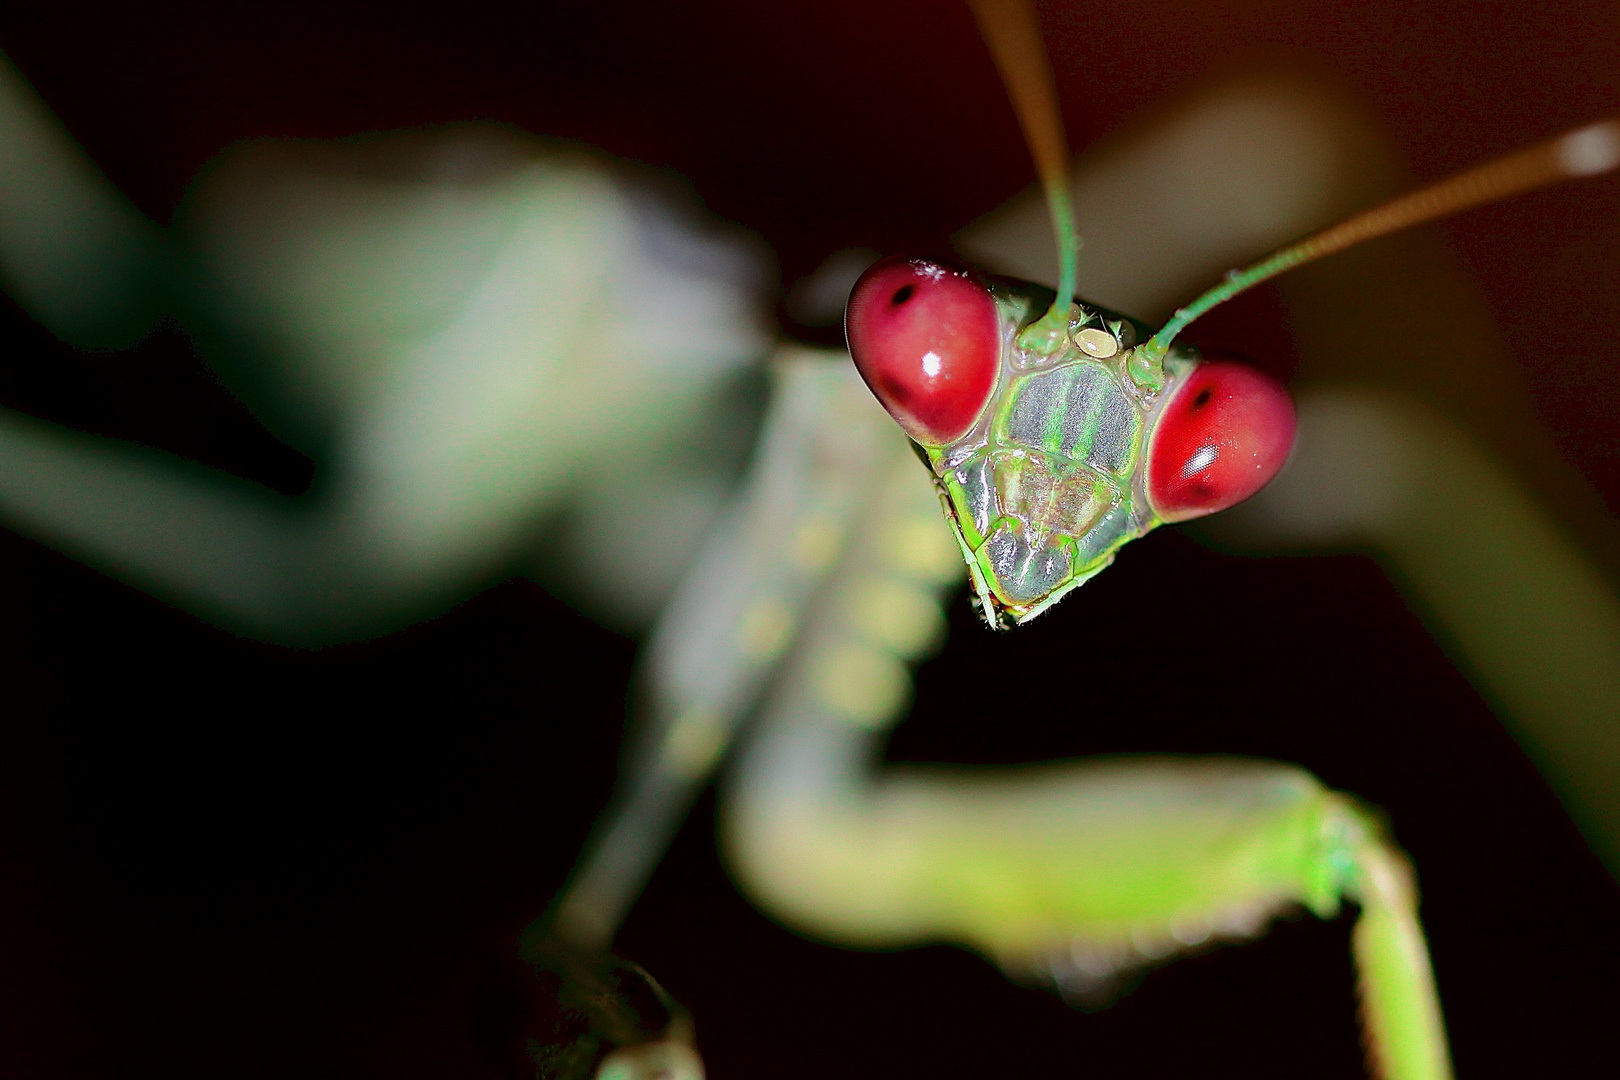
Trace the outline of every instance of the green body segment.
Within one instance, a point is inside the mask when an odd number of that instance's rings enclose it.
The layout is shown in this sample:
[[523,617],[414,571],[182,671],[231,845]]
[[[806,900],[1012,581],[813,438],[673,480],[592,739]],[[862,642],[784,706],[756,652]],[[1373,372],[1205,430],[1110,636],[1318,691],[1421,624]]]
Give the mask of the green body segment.
[[1161,360],[1147,360],[1136,345],[1142,329],[1127,319],[1083,303],[1072,304],[1067,331],[1050,350],[1032,351],[1019,331],[1044,304],[1044,289],[1000,280],[990,285],[1002,323],[1001,369],[993,399],[972,429],[954,444],[925,449],[987,621],[1007,626],[1030,619],[1108,565],[1120,547],[1160,523],[1145,498],[1142,473],[1145,444],[1168,389],[1194,365],[1191,354],[1176,350]]

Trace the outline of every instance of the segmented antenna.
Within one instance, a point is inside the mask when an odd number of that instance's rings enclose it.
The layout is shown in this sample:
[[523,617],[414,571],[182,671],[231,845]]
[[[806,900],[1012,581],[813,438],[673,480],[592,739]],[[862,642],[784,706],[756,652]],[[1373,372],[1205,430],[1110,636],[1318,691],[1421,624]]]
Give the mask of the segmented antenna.
[[1162,361],[1177,334],[1198,317],[1223,302],[1283,272],[1379,236],[1566,180],[1600,174],[1620,165],[1620,120],[1600,121],[1509,154],[1390,201],[1283,248],[1244,269],[1229,272],[1224,281],[1178,311],[1140,350],[1150,362]]
[[1051,214],[1060,267],[1058,291],[1046,314],[1020,331],[1019,346],[1034,351],[1052,351],[1061,341],[1066,333],[1076,282],[1077,245],[1068,179],[1068,154],[1050,65],[1041,37],[1036,13],[1030,0],[968,0],[982,35],[992,55],[1015,110],[1035,162]]

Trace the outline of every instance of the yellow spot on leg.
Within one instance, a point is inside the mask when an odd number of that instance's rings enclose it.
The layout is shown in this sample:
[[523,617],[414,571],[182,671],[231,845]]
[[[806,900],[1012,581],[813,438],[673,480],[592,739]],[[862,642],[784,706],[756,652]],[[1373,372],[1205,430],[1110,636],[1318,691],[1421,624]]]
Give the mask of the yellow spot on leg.
[[793,538],[791,546],[791,556],[797,568],[806,573],[813,573],[826,568],[837,555],[842,541],[842,530],[834,520],[823,515],[817,515],[808,518],[800,524]]
[[778,597],[769,596],[758,598],[744,614],[739,624],[737,647],[746,658],[756,662],[767,662],[778,658],[790,640],[793,623],[793,614],[786,602]]
[[964,563],[948,525],[938,517],[907,517],[892,523],[884,539],[884,553],[892,565],[924,581],[945,583],[955,580],[964,572]]
[[863,583],[852,599],[852,613],[855,624],[875,643],[886,647],[908,659],[923,656],[934,649],[945,634],[945,622],[938,603],[931,595],[914,586],[891,580],[875,580]]
[[719,715],[712,710],[701,708],[693,708],[680,715],[672,725],[666,738],[663,753],[666,764],[680,775],[696,779],[707,775],[717,763],[725,748],[727,733]]
[[903,664],[891,654],[871,647],[851,642],[843,642],[832,647],[816,658],[811,671],[811,685],[820,701],[857,727],[877,728],[899,711],[909,693],[909,678]]

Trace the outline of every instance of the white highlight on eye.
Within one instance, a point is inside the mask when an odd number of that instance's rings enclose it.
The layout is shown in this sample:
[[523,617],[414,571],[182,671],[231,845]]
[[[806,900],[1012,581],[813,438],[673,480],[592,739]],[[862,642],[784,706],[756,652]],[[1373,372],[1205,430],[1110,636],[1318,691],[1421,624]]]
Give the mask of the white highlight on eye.
[[1203,446],[1186,462],[1181,471],[1181,478],[1188,478],[1213,464],[1218,454],[1218,449],[1213,446]]
[[915,272],[936,282],[942,280],[946,275],[945,269],[935,264],[922,260],[917,260],[910,263]]
[[938,377],[942,367],[942,359],[936,352],[928,351],[922,358],[922,367],[925,374],[930,377]]
[[1559,164],[1573,177],[1589,176],[1607,171],[1620,163],[1620,126],[1612,121],[1603,121],[1574,131],[1559,140],[1558,150]]

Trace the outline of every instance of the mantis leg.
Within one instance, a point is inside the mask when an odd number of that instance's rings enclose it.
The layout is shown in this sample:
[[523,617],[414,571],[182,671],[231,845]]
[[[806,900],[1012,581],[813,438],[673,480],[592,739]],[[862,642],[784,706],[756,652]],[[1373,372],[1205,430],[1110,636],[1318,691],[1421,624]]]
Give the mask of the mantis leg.
[[10,294],[44,326],[73,345],[94,349],[122,348],[134,343],[148,332],[160,316],[177,262],[158,228],[118,192],[60,126],[7,58],[0,57],[0,143],[5,149],[4,165],[0,167],[0,203],[7,211],[0,219],[0,273]]
[[[641,675],[645,724],[621,774],[625,779],[555,907],[525,931],[522,951],[531,962],[564,975],[565,985],[578,986],[568,968],[600,969],[614,935],[691,804],[798,639],[814,600],[841,562],[848,541],[892,493],[887,484],[873,484],[898,461],[926,494],[928,483],[899,433],[871,397],[843,353],[787,349],[774,358],[772,405],[748,475],[730,513],[672,599],[649,644]],[[955,582],[964,572],[931,499],[917,531],[887,538],[893,549],[927,578]],[[610,1027],[592,1021],[593,1028],[624,1060],[605,1059],[599,1078],[654,1076],[664,1053],[695,1057],[675,1033],[629,1044]],[[942,636],[943,622],[933,596],[911,603],[889,596],[879,617],[900,615],[914,655]],[[863,700],[885,717],[897,710],[908,677],[895,660],[886,686]],[[875,688],[864,684],[851,691],[870,695]]]
[[[802,618],[861,516],[883,492],[869,484],[874,470],[901,454],[917,482],[928,488],[898,433],[861,384],[844,354],[789,349],[777,355],[773,375],[776,385],[762,440],[734,508],[670,603],[653,636],[642,675],[647,726],[623,773],[628,778],[552,917],[536,925],[582,947],[606,947],[698,790],[704,785],[800,630]],[[898,541],[951,582],[962,576],[961,566],[932,505],[922,539],[910,535]]]
[[928,652],[941,635],[941,597],[962,575],[927,477],[848,367],[803,354],[779,360],[777,398],[755,466],[731,519],[686,582],[655,639],[645,676],[652,720],[625,788],[555,910],[527,935],[531,957],[553,936],[577,948],[604,950],[689,803],[763,694],[758,726],[729,784],[722,825],[735,871],[746,889],[784,920],[823,939],[860,948],[952,941],[980,951],[1016,977],[1045,979],[1080,1000],[1102,998],[1122,974],[1218,940],[1254,937],[1277,912],[1298,906],[1331,917],[1346,898],[1362,909],[1354,937],[1370,1056],[1381,1075],[1399,1080],[1437,1080],[1451,1072],[1410,870],[1371,813],[1291,765],[1247,760],[1123,759],[1015,770],[907,770],[872,778],[868,766],[883,728],[904,711],[911,687],[905,663]]
[[[311,492],[291,498],[181,458],[0,410],[0,521],[117,578],[240,634],[305,647],[370,636],[411,623],[498,579],[536,547],[536,524],[576,503],[613,505],[648,458],[659,458],[665,507],[706,506],[700,468],[676,474],[659,451],[695,437],[729,377],[769,347],[756,313],[753,248],[583,151],[476,128],[350,144],[259,143],[230,153],[195,188],[174,231],[145,220],[78,149],[4,57],[0,57],[0,283],[44,327],[74,347],[129,346],[167,314],[200,346],[219,376],[267,427],[322,459]],[[574,562],[549,526],[538,562]],[[637,584],[622,573],[608,583],[623,607]],[[642,594],[659,595],[664,579],[643,564]],[[476,174],[440,166],[477,161]]]
[[[953,940],[989,956],[1014,975],[1050,979],[1075,998],[1099,998],[1123,973],[1218,939],[1252,936],[1279,910],[1300,905],[1326,917],[1348,898],[1363,912],[1355,936],[1371,1055],[1386,1077],[1417,1078],[1449,1075],[1442,1023],[1406,863],[1366,811],[1294,767],[1264,762],[1129,760],[1011,772],[896,772],[875,780],[867,771],[877,734],[904,709],[911,688],[904,663],[927,652],[942,628],[940,595],[962,575],[927,478],[847,367],[814,370],[807,360],[783,365],[765,441],[735,512],[665,614],[646,668],[649,730],[626,773],[630,779],[544,930],[591,947],[605,947],[682,813],[747,717],[758,712],[759,729],[729,785],[722,824],[737,877],[767,908],[809,933],[846,945],[873,947]],[[1278,240],[1299,230],[1280,222]]]
[[872,498],[851,530],[847,549],[802,617],[802,628],[732,778],[722,818],[734,872],[760,903],[803,931],[851,947],[896,947],[949,940],[992,958],[1014,977],[1048,979],[1078,998],[1101,996],[1117,976],[1216,940],[1255,936],[1278,911],[1301,906],[1327,918],[1348,898],[1362,908],[1354,939],[1370,1057],[1383,1077],[1430,1080],[1450,1075],[1443,1028],[1409,869],[1371,813],[1293,766],[1253,760],[1124,758],[1012,770],[899,770],[872,777],[877,737],[909,696],[906,662],[919,651],[913,628],[937,617],[943,577],[893,542],[938,513],[926,476],[902,450],[866,476]]
[[1252,547],[1316,548],[1352,544],[1373,548],[1461,667],[1481,689],[1562,798],[1567,810],[1613,874],[1620,871],[1620,731],[1613,718],[1620,699],[1620,610],[1609,582],[1537,497],[1497,457],[1444,415],[1390,389],[1318,387],[1301,397],[1301,450],[1279,487],[1219,526],[1218,537]]

